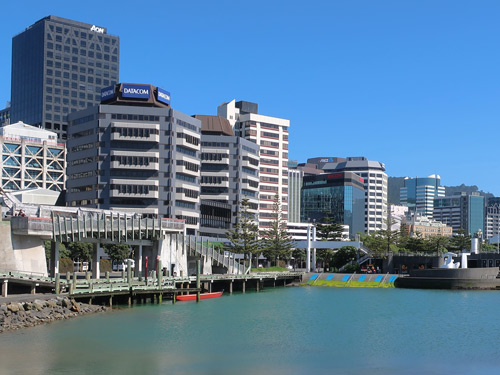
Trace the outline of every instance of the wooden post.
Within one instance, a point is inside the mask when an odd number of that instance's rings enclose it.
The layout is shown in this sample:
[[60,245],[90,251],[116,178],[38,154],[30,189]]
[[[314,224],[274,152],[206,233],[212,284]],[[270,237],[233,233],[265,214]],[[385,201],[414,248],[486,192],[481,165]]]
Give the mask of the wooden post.
[[109,283],[110,281],[110,272],[108,271],[106,271],[105,274],[106,281]]
[[196,301],[199,302],[200,302],[200,289],[201,285],[200,280],[201,264],[201,260],[197,260],[196,267],[197,267],[196,272],[196,282],[197,294]]
[[173,293],[172,305],[173,304],[177,303],[176,302],[176,299],[177,293]]
[[256,291],[259,292],[260,280],[256,280]]
[[36,293],[36,288],[37,284],[36,283],[32,283],[30,293],[31,295],[35,295]]
[[113,297],[114,296],[110,295],[109,302],[109,307],[112,307],[113,305]]
[[242,284],[242,293],[245,293],[246,284],[246,280],[244,280]]
[[58,272],[55,277],[55,294],[60,294],[60,275]]
[[162,269],[162,264],[161,260],[158,260],[157,262],[157,266],[158,284],[158,288],[161,289],[162,285],[162,278],[163,274]]
[[77,273],[75,273],[77,272],[73,273],[73,292],[76,288],[77,284]]
[[91,275],[89,271],[86,271],[85,276],[88,283],[90,283]]
[[229,284],[229,294],[231,295],[233,292],[233,280],[231,280]]
[[132,283],[132,274],[131,263],[131,259],[128,259],[127,262],[127,281],[129,288],[131,287]]
[[159,293],[158,300],[158,304],[162,304],[162,294],[164,293]]

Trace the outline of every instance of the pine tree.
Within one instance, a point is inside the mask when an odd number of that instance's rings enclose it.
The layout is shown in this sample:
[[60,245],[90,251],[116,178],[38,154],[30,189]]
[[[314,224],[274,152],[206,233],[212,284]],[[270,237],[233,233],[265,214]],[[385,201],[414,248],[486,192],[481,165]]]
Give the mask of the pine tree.
[[341,224],[333,222],[333,218],[329,214],[329,212],[325,212],[325,216],[320,220],[322,222],[316,223],[316,227],[318,234],[321,240],[326,241],[340,241],[342,237],[343,227]]
[[280,199],[278,194],[276,193],[273,204],[273,220],[270,228],[261,232],[263,254],[268,259],[273,259],[277,260],[278,258],[285,259],[289,258],[291,254],[294,245],[292,239],[287,230],[287,225],[283,217]]
[[230,230],[226,233],[226,237],[230,242],[230,244],[225,245],[225,249],[234,253],[240,254],[244,254],[244,258],[245,264],[248,258],[251,265],[252,254],[259,254],[261,250],[260,246],[260,242],[258,238],[258,225],[256,224],[254,215],[248,211],[249,207],[249,203],[248,198],[244,197],[240,203],[240,213],[237,222],[234,227],[235,228]]

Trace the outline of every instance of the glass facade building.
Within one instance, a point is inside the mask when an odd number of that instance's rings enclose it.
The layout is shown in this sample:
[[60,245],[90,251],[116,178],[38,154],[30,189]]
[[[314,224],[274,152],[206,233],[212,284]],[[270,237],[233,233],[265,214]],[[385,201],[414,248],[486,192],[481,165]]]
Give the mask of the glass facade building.
[[483,233],[483,237],[485,233],[484,219],[485,215],[485,206],[484,197],[476,193],[469,194],[463,193],[448,197],[436,198],[434,201],[434,212],[433,219],[439,221],[453,227],[454,234],[460,229],[464,229],[468,234],[473,235],[479,230]]
[[356,174],[349,172],[329,174],[323,174],[315,176],[304,176],[301,197],[301,222],[319,222],[323,217],[328,216],[332,217],[334,223],[349,225],[349,237],[354,237],[355,233],[364,233],[364,205],[365,199],[364,180]]
[[409,207],[409,210],[414,213],[417,213],[428,218],[432,218],[434,205],[434,198],[445,197],[445,188],[440,184],[440,175],[431,175],[424,178],[412,178],[406,177],[404,181],[404,186],[400,190],[400,196],[401,204]]
[[48,16],[38,21],[19,34],[13,37],[12,46],[11,109],[11,123],[20,121],[55,132],[60,139],[66,139],[68,114],[100,103],[101,89],[117,83],[119,79],[119,37],[107,34],[106,28],[53,16]]

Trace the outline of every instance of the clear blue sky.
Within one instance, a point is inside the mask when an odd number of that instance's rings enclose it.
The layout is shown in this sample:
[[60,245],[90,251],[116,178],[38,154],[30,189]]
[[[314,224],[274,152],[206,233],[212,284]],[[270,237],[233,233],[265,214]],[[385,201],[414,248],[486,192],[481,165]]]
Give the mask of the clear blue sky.
[[11,38],[36,21],[50,14],[107,27],[107,32],[121,37],[120,81],[154,84],[171,91],[173,107],[188,114],[215,114],[218,104],[234,99],[258,102],[261,114],[291,119],[289,158],[304,161],[310,156],[365,156],[385,163],[389,176],[425,176],[435,173],[441,174],[443,185],[469,184],[500,197],[500,1],[427,0],[409,1],[394,0],[254,1],[67,1],[7,1],[2,3],[2,20],[0,27],[0,106],[10,99]]

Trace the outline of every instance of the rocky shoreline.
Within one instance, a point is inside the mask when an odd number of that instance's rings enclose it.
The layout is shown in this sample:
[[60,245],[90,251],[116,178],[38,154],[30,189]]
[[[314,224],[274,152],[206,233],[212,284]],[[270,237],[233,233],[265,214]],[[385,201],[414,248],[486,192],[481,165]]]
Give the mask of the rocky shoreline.
[[49,323],[55,321],[62,320],[99,312],[110,311],[110,307],[85,304],[76,301],[67,297],[57,297],[47,300],[36,299],[28,302],[13,302],[0,304],[0,333],[13,330]]

